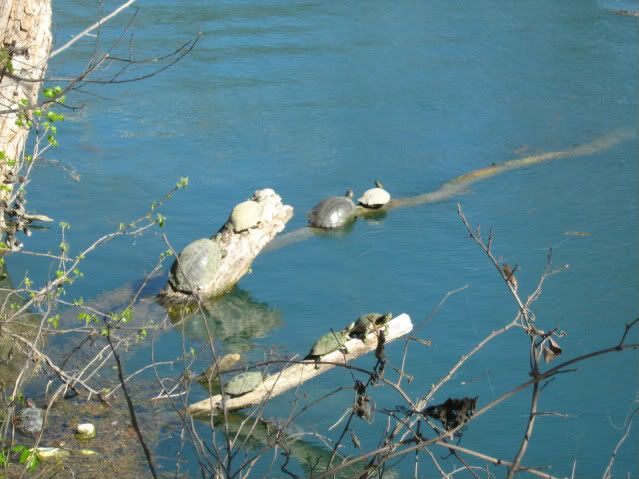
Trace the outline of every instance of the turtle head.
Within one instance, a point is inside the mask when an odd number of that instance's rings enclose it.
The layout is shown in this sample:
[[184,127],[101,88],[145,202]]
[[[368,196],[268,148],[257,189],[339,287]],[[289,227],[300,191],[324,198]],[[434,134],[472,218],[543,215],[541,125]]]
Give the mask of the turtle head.
[[352,199],[354,197],[354,193],[352,189],[348,189],[345,194],[346,197]]
[[384,187],[382,183],[381,183],[377,178],[374,182],[375,187],[383,189]]

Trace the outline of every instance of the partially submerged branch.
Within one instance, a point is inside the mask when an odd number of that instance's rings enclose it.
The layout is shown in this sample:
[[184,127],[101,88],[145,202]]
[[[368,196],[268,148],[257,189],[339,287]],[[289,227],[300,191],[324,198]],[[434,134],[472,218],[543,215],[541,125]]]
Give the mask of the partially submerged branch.
[[[267,376],[258,388],[242,396],[231,398],[225,398],[220,394],[193,404],[188,408],[188,412],[192,414],[208,413],[225,408],[230,411],[260,404],[321,374],[330,370],[338,365],[345,364],[362,355],[377,349],[378,343],[378,336],[373,332],[368,335],[365,341],[358,339],[349,339],[345,345],[346,352],[337,351],[324,355],[318,363],[312,358],[290,366],[274,374]],[[406,314],[402,314],[387,322],[388,331],[385,335],[385,343],[390,342],[410,332],[413,327],[410,317]]]

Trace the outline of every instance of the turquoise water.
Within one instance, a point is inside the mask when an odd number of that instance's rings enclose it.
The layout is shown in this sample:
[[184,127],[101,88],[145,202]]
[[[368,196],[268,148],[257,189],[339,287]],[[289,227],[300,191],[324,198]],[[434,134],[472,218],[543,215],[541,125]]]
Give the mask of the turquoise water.
[[[73,95],[68,100],[86,104],[60,127],[60,148],[48,156],[81,175],[79,183],[58,167],[47,165],[36,171],[29,198],[31,208],[71,224],[69,240],[74,251],[142,212],[184,175],[191,183],[161,210],[168,219],[163,231],[177,249],[218,229],[234,205],[262,187],[273,187],[296,212],[286,230],[304,226],[306,213],[320,198],[353,188],[360,193],[379,177],[396,198],[432,191],[458,174],[524,155],[569,148],[622,128],[637,129],[637,19],[613,14],[614,9],[638,9],[637,2],[545,1],[526,5],[510,2],[214,2],[142,0],[132,30],[136,56],[162,55],[201,32],[194,52],[172,68],[146,81],[115,86],[88,86],[89,93]],[[273,349],[283,354],[305,353],[316,337],[369,310],[408,312],[416,323],[424,319],[447,291],[469,285],[452,297],[418,335],[434,342],[428,349],[411,344],[408,370],[416,379],[407,389],[417,398],[485,335],[511,320],[517,309],[486,258],[469,239],[455,212],[459,200],[472,222],[496,229],[495,251],[509,263],[519,265],[520,291],[530,293],[543,270],[547,248],[553,245],[553,262],[571,267],[548,281],[534,310],[541,329],[560,328],[569,333],[561,342],[566,358],[617,343],[625,322],[637,317],[639,279],[637,142],[635,138],[591,155],[570,158],[500,175],[473,185],[465,195],[436,204],[395,210],[379,220],[359,220],[346,234],[323,235],[261,255],[228,301],[218,306],[218,335],[223,349],[244,351],[257,360]],[[600,476],[622,431],[617,429],[633,406],[639,386],[637,354],[627,353],[596,359],[553,381],[543,392],[540,409],[569,415],[539,418],[524,464],[552,467],[553,474],[568,475],[575,459],[578,477]],[[466,365],[435,399],[478,395],[480,407],[528,378],[527,337],[516,331],[496,341]],[[137,281],[152,268],[165,245],[159,236],[150,232],[143,237],[113,242],[90,256],[83,268],[86,277],[70,293],[88,298]],[[465,434],[461,445],[511,461],[523,435],[530,401],[526,391],[480,418]],[[56,45],[83,29],[97,14],[94,4],[63,0],[54,3]],[[324,433],[350,404],[352,393],[342,393],[302,416],[297,425]],[[53,59],[51,74],[70,74],[84,67],[94,46],[91,38]],[[11,277],[47,275],[56,269],[44,260],[15,255],[7,260]],[[636,429],[616,457],[615,476],[637,475]],[[332,372],[304,386],[311,398],[352,382],[349,373]],[[183,350],[180,331],[168,331],[157,339],[156,355],[173,359]],[[382,415],[371,426],[357,422],[355,429],[367,447],[372,447],[386,425]],[[55,231],[33,234],[29,249],[55,249],[60,239]],[[286,417],[294,395],[277,397],[267,409],[270,416]],[[201,324],[187,325],[187,343],[199,350],[207,343]],[[100,35],[103,44],[120,35],[130,17],[121,15]],[[397,405],[397,396],[378,387],[371,392],[379,408]],[[149,350],[142,346],[131,359],[130,370],[150,362]],[[177,441],[166,440],[156,452],[165,457],[174,457]],[[392,364],[402,359],[398,343],[386,349]],[[404,476],[412,472],[412,458],[394,467]],[[233,325],[239,310],[248,315],[248,327]],[[572,231],[588,232],[588,236],[565,236]],[[429,459],[423,457],[423,471],[430,471]],[[105,2],[105,13],[118,3]],[[455,460],[441,461],[451,470]],[[358,363],[371,366],[371,357]]]

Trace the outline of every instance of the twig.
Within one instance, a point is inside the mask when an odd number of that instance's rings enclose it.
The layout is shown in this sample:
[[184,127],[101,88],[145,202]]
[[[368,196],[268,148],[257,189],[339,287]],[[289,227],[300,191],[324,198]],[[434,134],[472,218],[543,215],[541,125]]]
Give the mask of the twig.
[[530,440],[534,426],[534,422],[535,422],[539,396],[539,383],[535,382],[533,386],[533,390],[530,413],[525,434],[519,449],[508,472],[507,479],[512,479],[518,470]]
[[[317,477],[317,479],[327,478],[342,469],[367,459],[384,454],[379,463],[384,462],[396,457],[409,453],[415,450],[443,440],[452,435],[489,410],[526,388],[536,383],[547,379],[561,372],[568,366],[602,355],[634,349],[639,349],[639,343],[630,343],[619,347],[615,346],[587,353],[564,362],[542,373],[528,381],[523,383],[500,396],[475,412],[473,416],[467,421],[437,437],[426,440],[419,440],[417,444],[397,451],[397,448],[400,444],[385,444],[377,449],[346,461],[330,470],[325,472]],[[530,469],[521,467],[520,470],[525,470],[530,472]],[[500,464],[509,465],[504,461],[500,460]],[[445,443],[441,443],[447,446],[453,447],[452,445]],[[410,440],[415,443],[415,438]],[[553,477],[549,475],[541,477]],[[401,444],[406,444],[405,440]]]
[[49,58],[52,58],[68,48],[75,43],[80,39],[99,27],[128,7],[133,4],[137,0],[129,0],[121,5],[108,15],[102,18],[75,36],[70,40],[62,46],[53,51],[49,56]]
[[145,456],[152,475],[154,479],[157,479],[157,475],[152,460],[150,451],[144,439],[138,424],[133,404],[126,386],[122,367],[120,359],[112,342],[111,337],[111,330],[110,325],[107,325],[107,333],[106,337],[111,348],[116,363],[119,380],[127,403],[132,425],[138,437],[138,439],[144,451]]
[[639,412],[639,408],[636,408],[631,414],[627,421],[627,424],[624,433],[616,445],[611,455],[611,457],[603,474],[601,479],[611,479],[612,475],[611,471],[617,454],[622,445],[625,441],[629,435],[634,415]]

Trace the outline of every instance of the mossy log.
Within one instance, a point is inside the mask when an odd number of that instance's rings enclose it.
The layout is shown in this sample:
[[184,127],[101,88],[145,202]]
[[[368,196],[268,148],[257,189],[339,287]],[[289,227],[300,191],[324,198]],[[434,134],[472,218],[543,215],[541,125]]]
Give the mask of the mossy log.
[[288,221],[293,215],[293,208],[289,205],[284,205],[280,197],[274,190],[268,188],[255,191],[252,199],[260,204],[262,210],[259,224],[255,227],[239,233],[234,232],[229,219],[212,238],[225,253],[217,270],[211,279],[205,284],[201,284],[196,295],[176,290],[169,281],[158,295],[170,302],[188,302],[201,298],[209,298],[218,296],[230,290],[250,269],[255,258],[260,252],[285,226]]
[[[345,351],[335,351],[321,357],[321,361],[316,363],[315,359],[307,359],[293,364],[274,374],[267,376],[259,387],[243,396],[225,398],[220,394],[208,398],[193,404],[188,408],[188,412],[193,415],[213,413],[220,411],[224,408],[228,411],[241,409],[259,404],[298,386],[302,383],[319,375],[341,364],[345,364],[362,355],[375,350],[378,344],[378,336],[373,332],[368,335],[364,341],[358,338],[348,340],[345,344]],[[401,314],[388,322],[385,337],[385,344],[409,333],[413,327],[410,317],[406,314]]]

